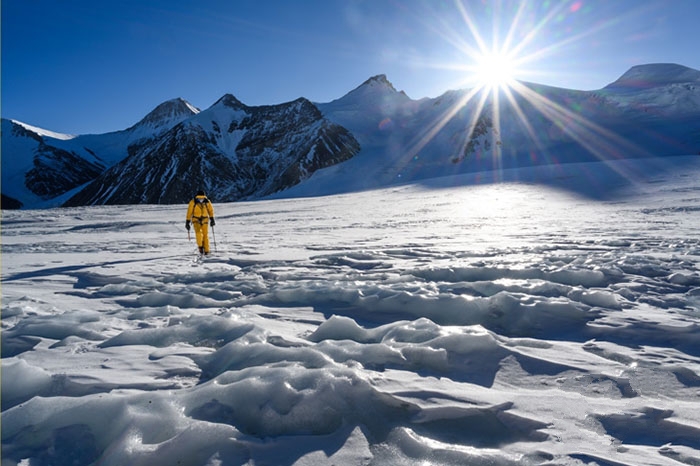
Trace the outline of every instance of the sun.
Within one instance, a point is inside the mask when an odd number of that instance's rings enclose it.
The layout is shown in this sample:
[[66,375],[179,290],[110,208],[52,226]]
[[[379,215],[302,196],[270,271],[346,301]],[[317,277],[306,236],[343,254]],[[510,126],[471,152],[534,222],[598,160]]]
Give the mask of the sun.
[[[616,26],[622,20],[614,17],[576,34],[570,34],[571,22],[577,20],[585,9],[581,0],[534,2],[503,0],[453,0],[458,15],[450,15],[458,20],[455,25],[438,14],[436,23],[430,25],[456,52],[446,54],[447,61],[430,64],[454,73],[460,91],[440,115],[416,136],[414,144],[407,151],[407,160],[417,154],[451,122],[455,116],[467,117],[463,131],[454,134],[461,144],[451,159],[456,164],[473,154],[480,170],[490,154],[494,171],[509,166],[517,167],[528,157],[537,163],[560,163],[560,156],[549,149],[552,137],[567,138],[602,160],[620,156],[620,150],[640,151],[634,143],[582,115],[578,97],[562,98],[560,93],[542,92],[532,79],[549,76],[544,64],[548,56],[560,54],[576,43],[602,30]],[[533,144],[533,149],[524,149],[520,141],[527,137]],[[541,121],[547,122],[545,132],[536,130]],[[478,151],[473,148],[476,143],[481,144]]]
[[508,54],[501,52],[488,52],[476,57],[474,69],[476,75],[476,79],[479,86],[492,89],[510,87],[514,83],[517,72],[516,60]]

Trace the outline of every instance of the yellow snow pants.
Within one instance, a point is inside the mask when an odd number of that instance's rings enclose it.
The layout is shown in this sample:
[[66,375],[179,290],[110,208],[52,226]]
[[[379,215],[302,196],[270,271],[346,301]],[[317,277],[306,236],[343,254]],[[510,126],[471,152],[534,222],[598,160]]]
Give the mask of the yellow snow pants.
[[197,244],[199,248],[200,253],[207,254],[210,252],[209,245],[208,229],[209,223],[209,219],[207,218],[201,219],[193,218],[192,223],[194,227],[195,236]]

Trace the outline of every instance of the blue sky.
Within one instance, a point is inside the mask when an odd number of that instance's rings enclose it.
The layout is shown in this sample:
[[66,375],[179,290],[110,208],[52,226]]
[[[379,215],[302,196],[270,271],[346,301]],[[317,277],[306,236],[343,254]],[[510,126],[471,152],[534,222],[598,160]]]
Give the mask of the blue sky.
[[448,90],[473,86],[475,54],[481,47],[505,46],[522,60],[515,78],[572,89],[598,89],[613,81],[633,65],[671,61],[700,70],[700,38],[696,31],[700,0],[542,0],[532,1],[444,0],[114,0],[101,2],[78,0],[2,0],[2,116],[55,131],[74,134],[101,133],[128,128],[164,100],[181,97],[203,110],[229,92],[248,105],[265,105],[290,101],[303,96],[315,102],[328,102],[344,95],[373,75],[385,74],[398,90],[403,90],[412,98],[435,97]]

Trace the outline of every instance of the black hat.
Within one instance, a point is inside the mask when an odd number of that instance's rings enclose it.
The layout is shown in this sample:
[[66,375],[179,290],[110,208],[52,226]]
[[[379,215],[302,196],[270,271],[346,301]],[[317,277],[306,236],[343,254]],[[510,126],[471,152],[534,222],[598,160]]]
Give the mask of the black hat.
[[203,190],[199,190],[196,194],[198,196],[205,196],[205,192]]

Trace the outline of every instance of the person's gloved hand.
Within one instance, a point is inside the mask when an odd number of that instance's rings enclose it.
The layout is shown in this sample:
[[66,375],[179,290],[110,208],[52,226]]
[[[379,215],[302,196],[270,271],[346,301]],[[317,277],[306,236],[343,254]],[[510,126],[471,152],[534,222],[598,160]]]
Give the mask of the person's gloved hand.
[[190,228],[190,221],[188,220],[187,219],[185,223],[185,227],[189,232]]
[[210,221],[211,226],[215,226],[216,223],[214,217],[212,217],[211,216]]

